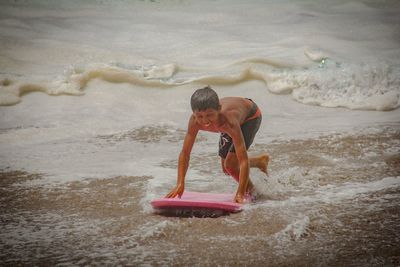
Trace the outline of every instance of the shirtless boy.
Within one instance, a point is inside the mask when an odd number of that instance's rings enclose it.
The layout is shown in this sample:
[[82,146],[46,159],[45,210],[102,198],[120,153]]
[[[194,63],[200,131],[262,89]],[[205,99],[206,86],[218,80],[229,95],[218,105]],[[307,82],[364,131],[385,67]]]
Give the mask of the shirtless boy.
[[253,101],[247,98],[233,97],[228,97],[219,99],[215,91],[208,86],[204,88],[196,90],[191,98],[191,105],[193,113],[189,119],[188,128],[184,141],[182,149],[179,156],[178,169],[177,186],[165,197],[172,198],[177,196],[181,197],[184,191],[185,177],[188,169],[191,151],[199,130],[221,133],[219,145],[219,155],[221,159],[222,170],[227,174],[233,177],[239,184],[235,197],[235,201],[239,203],[243,203],[246,193],[250,193],[254,190],[253,185],[249,178],[249,167],[255,167],[267,174],[267,169],[269,158],[268,154],[263,154],[257,157],[249,157],[247,151],[254,139],[256,133],[260,126],[262,118],[261,111]]

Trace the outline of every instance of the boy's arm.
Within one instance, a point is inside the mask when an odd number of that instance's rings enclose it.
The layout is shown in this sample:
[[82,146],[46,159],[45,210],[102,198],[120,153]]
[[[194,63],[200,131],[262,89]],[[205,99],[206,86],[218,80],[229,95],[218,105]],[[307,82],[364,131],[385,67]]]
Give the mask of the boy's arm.
[[198,128],[193,116],[192,116],[189,121],[188,129],[185,137],[182,149],[179,156],[178,167],[178,172],[177,183],[176,188],[172,189],[170,193],[166,195],[166,198],[173,198],[177,196],[181,197],[184,191],[185,178],[187,170],[188,170],[191,151],[197,135],[199,129]]
[[249,179],[249,163],[248,156],[245,144],[243,135],[239,123],[233,125],[232,130],[231,136],[235,147],[236,155],[238,159],[240,172],[239,173],[239,184],[235,198],[235,201],[239,203],[243,203]]

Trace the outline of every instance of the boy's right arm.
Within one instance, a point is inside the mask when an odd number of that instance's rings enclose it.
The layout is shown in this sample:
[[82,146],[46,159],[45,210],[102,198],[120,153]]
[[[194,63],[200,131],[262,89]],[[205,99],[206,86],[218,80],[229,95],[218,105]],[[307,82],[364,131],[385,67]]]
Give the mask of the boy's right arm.
[[172,189],[170,193],[166,195],[166,198],[173,198],[177,196],[181,197],[184,191],[185,178],[187,170],[188,170],[191,151],[197,135],[199,129],[196,124],[193,115],[189,121],[188,129],[185,137],[182,149],[179,156],[178,167],[178,172],[177,183],[176,188]]

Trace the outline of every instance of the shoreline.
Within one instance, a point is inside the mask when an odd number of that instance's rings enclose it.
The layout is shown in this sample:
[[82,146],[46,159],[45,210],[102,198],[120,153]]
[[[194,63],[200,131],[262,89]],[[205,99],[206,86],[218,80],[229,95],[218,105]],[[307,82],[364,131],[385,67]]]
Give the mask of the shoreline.
[[[385,133],[324,136],[319,139],[293,140],[268,144],[255,144],[251,153],[256,153],[268,148],[273,157],[270,167],[270,178],[266,182],[267,189],[258,201],[240,213],[216,218],[183,218],[165,217],[148,212],[142,205],[149,182],[154,177],[124,176],[68,182],[51,188],[38,184],[32,186],[32,181],[41,179],[42,175],[8,170],[0,172],[1,190],[1,201],[0,218],[2,223],[0,264],[5,265],[71,265],[102,264],[183,266],[198,263],[206,266],[219,265],[257,265],[267,263],[272,266],[291,265],[319,265],[374,266],[378,264],[393,266],[400,264],[400,256],[397,252],[400,228],[400,214],[397,209],[400,204],[400,155],[396,152],[390,153],[392,147],[399,149],[400,136],[398,128]],[[193,159],[193,169],[201,168],[200,163],[211,156],[204,155]],[[385,183],[385,177],[393,177],[390,184]],[[253,177],[263,178],[257,173],[253,173]],[[200,255],[195,252],[200,249],[205,252]]]

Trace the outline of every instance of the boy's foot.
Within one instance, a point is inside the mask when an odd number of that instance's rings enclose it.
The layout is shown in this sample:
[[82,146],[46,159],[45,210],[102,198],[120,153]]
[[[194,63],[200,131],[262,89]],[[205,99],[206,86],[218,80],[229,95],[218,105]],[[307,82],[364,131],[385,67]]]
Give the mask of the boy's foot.
[[268,165],[270,158],[268,154],[264,154],[259,157],[259,163],[257,167],[268,176],[269,176],[267,168],[268,168]]
[[255,187],[252,183],[253,182],[249,181],[249,186],[247,188],[245,195],[245,199],[248,201],[252,202],[256,201],[256,200],[258,197],[258,193]]

